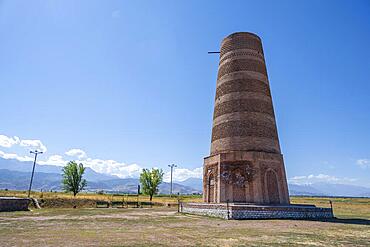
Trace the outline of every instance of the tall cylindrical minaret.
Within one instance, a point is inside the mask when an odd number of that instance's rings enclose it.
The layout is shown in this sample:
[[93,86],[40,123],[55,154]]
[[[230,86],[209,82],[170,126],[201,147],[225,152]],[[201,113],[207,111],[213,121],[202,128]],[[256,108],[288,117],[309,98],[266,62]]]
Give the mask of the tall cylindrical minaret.
[[261,151],[275,153],[280,153],[280,150],[271,96],[261,40],[257,35],[246,32],[239,32],[227,36],[221,43],[220,59],[218,71],[216,94],[213,121],[211,151],[211,155],[224,152],[233,151]]
[[238,32],[228,36],[222,41],[220,53],[213,120],[211,148],[210,156],[205,158],[203,174],[203,196],[205,202],[212,203],[231,202],[282,205],[289,204],[289,196],[283,158],[280,148],[271,95],[261,40],[257,35],[246,32]]

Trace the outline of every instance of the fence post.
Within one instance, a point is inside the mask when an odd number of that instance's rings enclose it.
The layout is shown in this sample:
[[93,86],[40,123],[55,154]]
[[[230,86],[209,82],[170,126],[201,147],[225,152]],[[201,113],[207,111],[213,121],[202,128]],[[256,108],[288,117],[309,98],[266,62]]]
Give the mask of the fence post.
[[229,220],[230,219],[229,210],[229,201],[228,199],[226,203],[227,211],[227,219]]
[[334,218],[333,208],[333,205],[331,200],[329,200],[329,201],[331,208],[331,213]]

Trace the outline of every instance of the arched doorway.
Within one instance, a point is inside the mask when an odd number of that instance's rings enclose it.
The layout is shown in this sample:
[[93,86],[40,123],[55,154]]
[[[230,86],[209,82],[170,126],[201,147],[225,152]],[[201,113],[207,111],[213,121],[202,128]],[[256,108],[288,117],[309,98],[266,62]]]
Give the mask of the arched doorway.
[[270,205],[271,204],[279,204],[280,202],[279,190],[278,186],[278,182],[276,173],[272,170],[268,170],[265,177],[266,177],[267,193]]
[[215,188],[215,183],[213,174],[210,174],[208,178],[208,202],[210,203],[214,202],[215,198],[214,196]]

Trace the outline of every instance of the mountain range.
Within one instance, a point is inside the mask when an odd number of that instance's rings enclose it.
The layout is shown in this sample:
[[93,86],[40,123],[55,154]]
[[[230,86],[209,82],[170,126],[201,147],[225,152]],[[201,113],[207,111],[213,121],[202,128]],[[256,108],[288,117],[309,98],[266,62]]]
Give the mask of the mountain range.
[[[117,176],[99,173],[88,167],[87,166],[83,177],[87,180],[87,191],[94,191],[118,192],[131,193],[137,193],[137,187],[139,184],[139,179],[135,178],[126,178],[122,179]],[[24,190],[28,189],[33,163],[31,162],[21,162],[16,160],[4,159],[0,158],[0,189],[19,190]],[[33,181],[32,190],[38,190],[49,191],[62,190],[61,183],[62,175],[62,167],[50,165],[37,165]],[[173,185],[173,193],[188,194],[201,193],[201,191],[185,184],[175,183]],[[159,193],[166,194],[170,194],[170,183],[163,182],[159,187]]]
[[[290,195],[323,196],[338,196],[361,197],[370,197],[370,188],[360,186],[343,184],[318,183],[304,185],[298,184],[288,184]],[[87,181],[87,191],[94,191],[118,192],[125,193],[136,193],[139,179],[135,178],[121,178],[111,175],[99,173],[88,167],[87,166],[84,177]],[[15,160],[4,159],[0,158],[0,189],[19,190],[24,190],[28,189],[29,182],[32,168],[32,162],[22,162]],[[61,190],[61,172],[62,167],[49,165],[37,165],[32,188],[35,190],[42,190],[46,191],[53,190]],[[173,183],[173,193],[187,194],[202,193],[202,179],[194,178],[190,178],[182,182],[177,181]],[[164,182],[159,187],[159,193],[166,194],[170,194],[170,183]]]

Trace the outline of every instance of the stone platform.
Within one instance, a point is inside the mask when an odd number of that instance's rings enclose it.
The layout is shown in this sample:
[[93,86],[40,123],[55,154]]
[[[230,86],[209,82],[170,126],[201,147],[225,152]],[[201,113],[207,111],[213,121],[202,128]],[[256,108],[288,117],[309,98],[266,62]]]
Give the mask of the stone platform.
[[238,220],[243,219],[329,219],[334,217],[331,208],[320,208],[313,205],[290,204],[288,205],[263,205],[235,203],[181,203],[179,206],[179,212],[185,213],[223,218],[224,219],[234,219]]
[[27,211],[28,209],[28,207],[31,201],[31,199],[27,198],[6,197],[0,197],[0,212],[9,211]]

